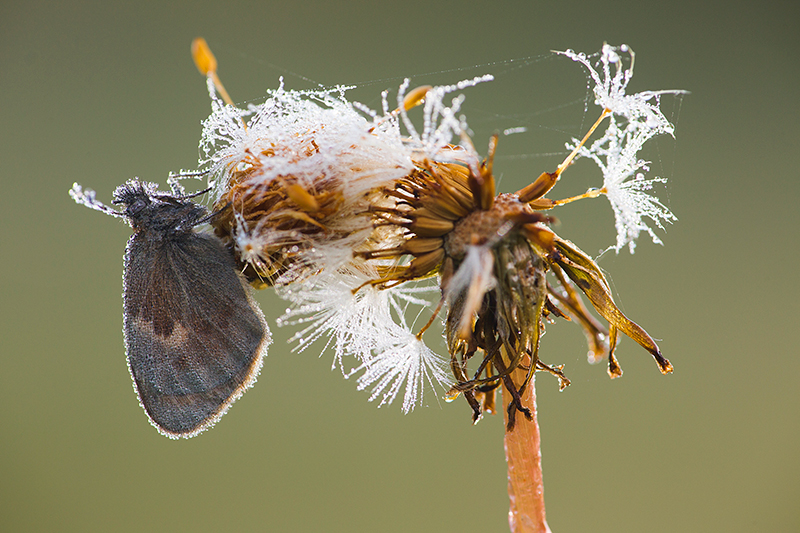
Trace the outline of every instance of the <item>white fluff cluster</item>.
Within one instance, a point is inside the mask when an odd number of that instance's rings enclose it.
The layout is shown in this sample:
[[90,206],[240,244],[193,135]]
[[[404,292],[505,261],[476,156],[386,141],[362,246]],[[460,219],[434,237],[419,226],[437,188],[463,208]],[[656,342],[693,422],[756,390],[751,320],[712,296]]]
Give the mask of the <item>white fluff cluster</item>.
[[[398,91],[397,102],[403,123],[409,135],[407,145],[415,150],[417,158],[424,157],[434,160],[439,159],[442,155],[442,151],[446,150],[454,137],[459,137],[466,132],[467,128],[464,117],[457,115],[465,97],[460,94],[451,99],[450,105],[445,105],[445,97],[449,94],[495,79],[492,75],[483,75],[451,85],[432,87],[426,95],[424,106],[422,133],[418,132],[404,108],[403,100],[410,81],[406,79]],[[384,96],[384,112],[387,107]]]
[[[381,405],[393,402],[401,387],[406,386],[402,407],[404,412],[409,412],[418,403],[422,402],[424,385],[437,383],[443,386],[447,383],[444,360],[418,339],[405,321],[408,305],[427,307],[432,303],[425,297],[438,292],[433,285],[411,286],[407,284],[381,290],[367,284],[354,293],[355,288],[377,277],[377,271],[366,264],[353,262],[334,271],[325,271],[319,275],[278,289],[280,295],[295,304],[277,321],[279,325],[306,324],[292,339],[297,342],[297,350],[302,351],[319,339],[327,337],[326,347],[332,347],[334,354],[334,369],[337,365],[347,377],[363,370],[358,380],[358,390],[372,388],[371,400],[381,396]],[[357,362],[353,365],[348,364],[351,356]]]
[[[627,245],[632,254],[635,248],[635,241],[643,230],[647,232],[655,243],[661,244],[660,240],[643,219],[648,218],[662,230],[664,222],[672,222],[677,219],[661,202],[650,193],[655,183],[666,183],[666,178],[645,178],[644,173],[649,170],[649,162],[639,158],[638,153],[649,139],[657,135],[666,134],[674,137],[674,128],[660,110],[660,95],[665,94],[682,94],[686,91],[647,91],[626,95],[626,88],[633,74],[634,54],[626,45],[615,47],[605,44],[598,65],[602,67],[599,73],[585,54],[568,51],[562,53],[586,67],[594,83],[593,89],[597,105],[610,111],[609,124],[603,136],[591,144],[580,149],[580,155],[592,158],[603,172],[605,190],[615,215],[615,224],[617,231],[617,241],[613,247],[617,252]],[[627,53],[631,59],[628,67],[623,66],[623,58],[619,53]],[[574,138],[572,143],[566,146],[571,150],[579,143]]]
[[279,89],[268,91],[269,98],[262,104],[243,110],[223,103],[209,87],[212,95],[212,113],[204,123],[200,146],[202,153],[200,164],[208,168],[215,183],[216,198],[220,197],[226,186],[228,174],[257,163],[260,167],[259,182],[268,183],[282,176],[293,175],[306,187],[322,178],[339,179],[345,188],[345,198],[357,199],[366,191],[386,185],[408,173],[413,167],[409,150],[405,147],[396,120],[387,120],[375,127],[343,97],[347,87],[339,87],[329,90],[303,91],[284,90],[282,79]]

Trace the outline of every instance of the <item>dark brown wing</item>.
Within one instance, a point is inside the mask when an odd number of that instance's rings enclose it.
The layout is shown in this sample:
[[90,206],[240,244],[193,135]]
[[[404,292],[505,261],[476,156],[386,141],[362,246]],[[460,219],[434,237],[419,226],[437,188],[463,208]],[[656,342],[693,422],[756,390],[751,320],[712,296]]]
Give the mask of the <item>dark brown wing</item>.
[[173,237],[146,231],[137,233],[129,240],[126,257],[124,304],[124,325],[128,364],[140,402],[153,424],[163,433],[172,438],[193,436],[213,425],[256,379],[271,338],[263,313],[252,298],[230,255],[215,237],[190,233]]

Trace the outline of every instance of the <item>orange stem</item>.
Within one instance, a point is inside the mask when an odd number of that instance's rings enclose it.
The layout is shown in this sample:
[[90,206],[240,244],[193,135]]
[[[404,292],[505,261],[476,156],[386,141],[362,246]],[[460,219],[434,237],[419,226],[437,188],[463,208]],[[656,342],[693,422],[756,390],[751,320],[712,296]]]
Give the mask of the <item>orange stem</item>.
[[[540,434],[536,414],[535,377],[529,383],[522,395],[522,403],[531,410],[533,417],[530,421],[517,411],[515,427],[512,431],[505,434],[505,450],[508,469],[508,487],[510,503],[509,516],[509,524],[512,533],[550,533],[550,529],[546,521],[544,498],[544,491],[541,462]],[[508,422],[508,406],[511,396],[505,388],[502,393],[506,425]],[[527,372],[517,369],[512,376],[515,383],[521,384]]]

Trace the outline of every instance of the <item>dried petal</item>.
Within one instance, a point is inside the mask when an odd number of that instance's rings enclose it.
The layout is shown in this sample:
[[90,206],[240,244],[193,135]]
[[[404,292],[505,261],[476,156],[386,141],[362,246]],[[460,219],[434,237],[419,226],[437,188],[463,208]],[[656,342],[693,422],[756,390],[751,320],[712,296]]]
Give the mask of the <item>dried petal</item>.
[[655,341],[649,336],[645,330],[629,319],[618,309],[614,302],[605,278],[596,263],[569,241],[556,238],[555,245],[559,255],[554,258],[556,262],[572,280],[587,296],[599,314],[611,324],[634,340],[653,355],[663,374],[672,372],[673,368],[669,361],[663,357]]

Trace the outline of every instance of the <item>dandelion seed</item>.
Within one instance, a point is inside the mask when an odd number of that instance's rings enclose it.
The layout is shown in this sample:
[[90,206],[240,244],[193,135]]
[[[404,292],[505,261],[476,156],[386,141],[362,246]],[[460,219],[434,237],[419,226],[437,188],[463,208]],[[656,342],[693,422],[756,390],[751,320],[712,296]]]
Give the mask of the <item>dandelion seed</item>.
[[632,254],[635,247],[635,241],[643,230],[651,236],[654,243],[661,244],[661,241],[644,220],[648,217],[659,229],[664,229],[664,223],[670,223],[678,219],[651,193],[655,184],[667,182],[665,177],[646,178],[645,174],[649,169],[649,162],[638,158],[638,153],[646,141],[653,136],[653,130],[644,130],[633,127],[630,122],[624,130],[619,126],[616,117],[612,116],[605,134],[588,148],[581,147],[579,153],[594,160],[603,173],[604,177],[603,190],[612,206],[615,216],[615,224],[617,231],[617,242],[613,247],[617,252],[627,245]]
[[[587,56],[568,51],[562,54],[586,66],[594,83],[595,103],[610,112],[609,124],[603,136],[590,145],[581,147],[578,154],[594,160],[603,172],[604,181],[602,190],[608,198],[615,214],[617,234],[617,241],[613,247],[618,253],[625,245],[633,253],[636,239],[642,231],[647,232],[656,244],[662,243],[643,219],[648,218],[660,229],[664,229],[664,223],[671,223],[678,219],[652,193],[653,186],[658,183],[666,183],[666,178],[645,178],[644,172],[649,171],[649,162],[639,158],[638,154],[646,142],[653,137],[662,134],[674,135],[674,128],[660,110],[660,97],[664,94],[685,94],[685,90],[649,91],[626,95],[627,86],[633,75],[634,52],[625,45],[618,47],[604,45],[598,65],[601,72],[597,71]],[[567,145],[568,149],[574,149],[580,142],[574,138],[572,143]],[[623,65],[625,52],[631,60],[627,68]]]
[[381,397],[380,406],[393,402],[401,388],[405,389],[402,405],[402,409],[406,414],[419,404],[423,404],[424,396],[423,392],[426,387],[434,389],[444,386],[449,380],[444,369],[445,361],[429,348],[408,329],[394,327],[380,337],[380,342],[374,350],[375,356],[361,366],[365,373],[358,378],[358,390],[372,388],[371,400]]

